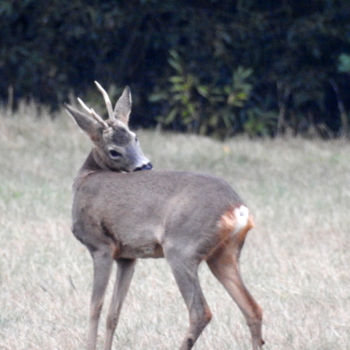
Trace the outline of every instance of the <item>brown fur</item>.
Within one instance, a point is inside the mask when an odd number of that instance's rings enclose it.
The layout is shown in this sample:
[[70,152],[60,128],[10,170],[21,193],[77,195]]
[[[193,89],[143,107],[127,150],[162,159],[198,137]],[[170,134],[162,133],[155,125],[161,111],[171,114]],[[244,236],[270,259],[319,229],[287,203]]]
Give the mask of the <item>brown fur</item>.
[[[115,108],[116,120],[113,115],[110,101],[105,97],[110,119],[106,122],[95,115],[94,119],[70,107],[67,108],[80,127],[88,134],[96,145],[81,168],[74,187],[73,211],[73,233],[89,250],[93,260],[94,272],[87,349],[96,350],[98,324],[104,297],[114,261],[118,264],[117,275],[110,307],[107,318],[107,330],[105,340],[105,350],[112,349],[113,336],[119,317],[122,305],[130,285],[134,270],[136,258],[165,258],[171,269],[188,310],[190,323],[180,349],[190,350],[211,318],[211,312],[203,294],[198,276],[198,268],[201,261],[206,260],[212,272],[224,286],[243,312],[251,332],[253,350],[260,350],[263,342],[261,335],[261,309],[246,289],[240,276],[238,262],[241,249],[248,231],[253,227],[253,217],[249,216],[247,224],[237,232],[237,221],[234,210],[243,203],[239,196],[225,181],[212,176],[188,172],[170,171],[149,171],[133,172],[149,160],[143,154],[136,137],[128,128],[127,124],[131,106],[131,98],[129,90],[125,89]],[[86,111],[93,117],[94,111],[85,106]]]
[[242,204],[238,204],[234,205],[230,205],[229,207],[220,218],[217,224],[217,243],[215,247],[211,248],[205,259],[207,260],[218,250],[223,246],[229,244],[233,239],[236,243],[240,250],[244,243],[247,234],[250,229],[254,227],[254,223],[253,216],[250,214],[248,218],[247,225],[238,232],[233,235],[233,233],[236,229],[236,222],[237,220],[234,211],[234,209],[239,207]]

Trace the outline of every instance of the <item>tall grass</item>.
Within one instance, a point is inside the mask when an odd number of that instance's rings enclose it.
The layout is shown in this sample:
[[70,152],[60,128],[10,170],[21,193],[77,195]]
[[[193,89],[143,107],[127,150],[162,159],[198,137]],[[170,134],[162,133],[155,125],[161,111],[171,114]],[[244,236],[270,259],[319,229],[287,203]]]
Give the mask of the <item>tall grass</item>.
[[[350,252],[350,177],[350,144],[340,141],[325,142],[296,139],[252,141],[240,138],[221,143],[205,138],[145,131],[138,132],[144,151],[151,159],[157,169],[183,169],[214,174],[224,178],[233,185],[246,201],[254,213],[256,228],[249,233],[241,258],[242,274],[247,285],[264,310],[264,337],[267,349],[294,349],[298,350],[345,349],[350,347],[350,276],[349,272]],[[57,349],[83,349],[85,340],[92,275],[91,259],[87,251],[70,233],[71,183],[90,148],[90,143],[69,118],[62,115],[53,120],[47,117],[44,110],[38,118],[35,106],[22,105],[19,111],[13,115],[4,109],[0,113],[0,349],[18,350]],[[177,349],[188,324],[187,311],[168,267],[163,260],[140,260],[122,312],[115,338],[115,349]],[[248,329],[238,309],[204,264],[200,272],[203,289],[214,316],[213,320],[196,343],[195,349],[251,349]],[[104,323],[101,322],[99,343],[101,347]]]

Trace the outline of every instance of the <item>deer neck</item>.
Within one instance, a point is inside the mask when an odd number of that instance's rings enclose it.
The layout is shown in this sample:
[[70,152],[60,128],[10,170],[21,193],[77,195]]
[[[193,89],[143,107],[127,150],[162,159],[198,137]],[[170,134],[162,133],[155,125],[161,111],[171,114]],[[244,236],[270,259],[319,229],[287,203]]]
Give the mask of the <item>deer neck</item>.
[[111,170],[103,161],[96,148],[93,148],[86,159],[81,168],[79,172],[79,175],[83,173],[90,172],[88,173],[103,170]]
[[77,176],[74,181],[73,188],[75,190],[77,190],[84,181],[89,175],[94,173],[98,171],[109,170],[110,170],[103,162],[96,149],[95,148],[91,150],[91,151],[80,169]]

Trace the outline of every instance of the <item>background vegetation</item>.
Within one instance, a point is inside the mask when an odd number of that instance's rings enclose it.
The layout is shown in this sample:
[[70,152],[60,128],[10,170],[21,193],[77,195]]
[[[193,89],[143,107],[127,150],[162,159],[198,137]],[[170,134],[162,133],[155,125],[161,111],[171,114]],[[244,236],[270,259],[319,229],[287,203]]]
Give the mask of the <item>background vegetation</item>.
[[[255,217],[256,227],[249,233],[241,258],[243,278],[264,310],[264,337],[267,350],[301,350],[348,349],[350,342],[350,277],[349,272],[350,250],[350,165],[349,160],[350,144],[344,140],[314,141],[289,138],[272,140],[248,140],[240,136],[222,143],[208,138],[191,135],[166,134],[153,131],[138,133],[143,147],[157,169],[168,168],[207,172],[222,177],[235,187],[249,205]],[[3,109],[0,113],[0,349],[9,350],[74,350],[83,348],[86,337],[88,310],[92,278],[92,262],[86,249],[70,232],[71,182],[90,149],[91,143],[67,116],[59,115],[53,121],[44,110],[38,119],[36,107],[20,104],[16,115]],[[115,348],[122,350],[177,349],[187,327],[188,317],[186,309],[169,268],[163,259],[138,261],[135,275],[123,309],[115,338]],[[250,350],[249,332],[241,313],[209,271],[204,263],[199,271],[202,285],[214,318],[196,344],[195,349]],[[100,348],[105,324],[105,314],[100,329]]]
[[188,1],[130,0],[126,1],[76,0],[2,0],[0,4],[0,100],[15,108],[21,99],[30,99],[57,108],[73,94],[94,102],[96,96],[92,82],[96,79],[109,88],[111,95],[116,96],[123,85],[131,84],[135,102],[134,123],[143,126],[154,126],[158,124],[165,128],[224,137],[244,132],[250,135],[320,135],[324,137],[349,136],[350,55],[350,2],[341,0],[282,1],[236,0],[202,0]]

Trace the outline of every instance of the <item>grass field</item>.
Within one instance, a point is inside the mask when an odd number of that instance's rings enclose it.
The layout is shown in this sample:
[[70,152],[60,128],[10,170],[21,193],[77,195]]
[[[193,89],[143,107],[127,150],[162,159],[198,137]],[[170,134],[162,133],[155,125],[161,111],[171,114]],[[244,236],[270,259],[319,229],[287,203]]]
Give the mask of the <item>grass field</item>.
[[[242,275],[249,289],[264,309],[264,329],[265,349],[327,350],[350,349],[350,164],[350,144],[342,141],[323,142],[297,139],[252,141],[244,138],[236,138],[224,143],[198,137],[143,131],[139,135],[144,150],[157,169],[183,169],[214,174],[224,178],[236,188],[255,214],[256,228],[249,233],[241,258]],[[10,115],[4,110],[0,111],[0,350],[83,349],[85,341],[92,274],[91,260],[86,249],[70,234],[71,183],[90,148],[90,142],[66,115],[52,121],[43,116],[35,120],[35,107],[22,105],[16,115]],[[114,349],[161,350],[178,348],[187,327],[188,315],[169,268],[163,260],[140,260],[127,298],[123,308],[114,343]],[[202,286],[214,317],[196,344],[195,349],[251,349],[248,329],[237,307],[203,264],[200,271]],[[99,342],[101,348],[106,316],[102,314]],[[109,303],[110,287],[106,301]]]

